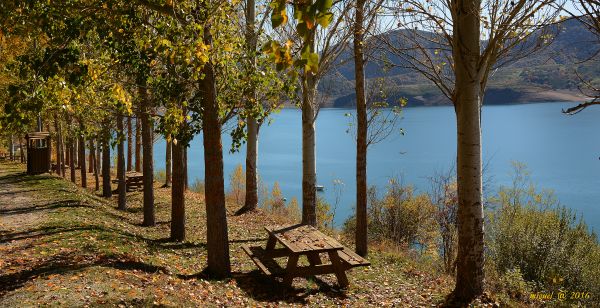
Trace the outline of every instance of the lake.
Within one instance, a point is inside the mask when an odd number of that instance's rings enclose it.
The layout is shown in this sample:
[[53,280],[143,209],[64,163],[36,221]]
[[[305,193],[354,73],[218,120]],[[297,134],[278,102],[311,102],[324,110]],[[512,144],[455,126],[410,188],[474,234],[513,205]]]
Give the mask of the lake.
[[[485,176],[491,180],[491,188],[495,190],[501,185],[509,185],[511,180],[511,161],[518,161],[527,164],[532,180],[541,188],[553,189],[562,204],[574,209],[597,231],[600,226],[600,209],[597,205],[600,198],[600,108],[590,108],[574,116],[568,116],[561,113],[562,109],[573,105],[569,103],[539,103],[521,105],[487,106],[483,107],[483,157],[485,166]],[[406,134],[396,133],[385,140],[368,148],[368,184],[378,186],[381,193],[391,177],[401,177],[405,184],[412,184],[419,193],[429,189],[428,177],[452,167],[456,153],[456,132],[454,111],[452,107],[413,107],[404,109],[400,126]],[[350,119],[343,114],[354,111],[349,109],[321,109],[317,121],[317,170],[318,184],[325,185],[325,191],[317,192],[334,206],[336,198],[333,180],[339,180],[343,183],[334,221],[338,226],[352,213],[355,202],[355,143],[352,135],[346,133]],[[260,128],[258,171],[262,180],[270,189],[277,180],[287,201],[294,197],[301,199],[301,112],[295,109],[286,109],[272,116],[272,123]],[[193,141],[188,153],[188,168],[190,184],[195,178],[204,179],[204,167],[202,138],[200,134]],[[241,148],[239,153],[229,154],[231,139],[227,133],[223,135],[224,163],[227,187],[230,175],[236,165],[245,163],[245,147]],[[165,141],[156,142],[155,153],[156,170],[164,169]]]

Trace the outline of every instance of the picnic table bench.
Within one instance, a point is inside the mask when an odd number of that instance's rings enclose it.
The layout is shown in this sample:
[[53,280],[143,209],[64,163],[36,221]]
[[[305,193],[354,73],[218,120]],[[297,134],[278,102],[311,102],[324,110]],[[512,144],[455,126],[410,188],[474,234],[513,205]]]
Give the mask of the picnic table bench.
[[[370,262],[355,253],[332,238],[322,233],[312,226],[299,224],[281,228],[271,227],[264,227],[269,236],[265,247],[243,245],[242,248],[262,272],[269,276],[283,277],[283,284],[290,286],[295,277],[311,277],[311,276],[331,273],[335,274],[339,285],[344,288],[349,284],[345,271],[358,266],[369,266]],[[307,257],[309,266],[298,266],[298,259],[303,255]],[[284,269],[273,259],[287,257],[287,265]],[[328,254],[329,263],[322,263],[321,254]],[[283,248],[276,248],[278,242]]]
[[[138,172],[132,171],[128,171],[130,172],[126,172],[125,177],[126,191],[130,192],[133,188],[138,189],[139,189],[143,187],[143,174]],[[118,183],[118,179],[114,179],[113,178],[112,183]]]

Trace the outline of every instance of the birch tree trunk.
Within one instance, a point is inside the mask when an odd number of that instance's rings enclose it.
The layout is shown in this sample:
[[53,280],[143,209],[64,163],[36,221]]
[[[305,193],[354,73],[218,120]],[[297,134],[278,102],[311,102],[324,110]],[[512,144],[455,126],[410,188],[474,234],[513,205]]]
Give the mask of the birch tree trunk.
[[480,0],[464,1],[454,0],[455,6],[453,32],[455,45],[453,49],[453,55],[455,63],[455,85],[454,100],[457,123],[457,173],[459,205],[458,210],[458,246],[456,284],[453,297],[460,302],[468,302],[483,293],[484,283],[484,243],[482,187],[481,128],[481,96],[479,72],[477,68],[480,58]]
[[[251,211],[256,209],[258,205],[257,167],[258,126],[256,119],[252,117],[247,117],[247,136],[246,159],[246,173],[245,202],[243,207],[238,210],[236,214],[240,214]],[[246,0],[246,42],[249,55],[256,55],[257,41],[257,37],[255,27],[255,21],[256,17],[255,10],[255,0]],[[251,88],[247,94],[247,98],[254,100],[256,97],[256,88]],[[256,57],[253,56],[251,60],[251,69],[256,70]]]
[[247,119],[247,125],[246,170],[245,202],[243,207],[239,210],[237,214],[241,214],[247,212],[255,210],[258,206],[258,195],[257,172],[258,135],[258,124],[255,118],[249,117]]
[[316,164],[315,141],[315,118],[316,112],[315,107],[316,89],[317,83],[315,78],[311,73],[307,73],[302,84],[303,89],[302,112],[302,164],[303,170],[302,179],[302,223],[314,226],[317,226],[316,207]]
[[172,200],[171,225],[171,239],[175,241],[181,241],[185,240],[185,198],[184,194],[185,190],[184,179],[184,162],[183,147],[181,143],[172,146],[173,177],[171,193]]
[[139,87],[139,91],[141,102],[142,135],[143,157],[143,207],[144,213],[143,226],[155,226],[155,221],[154,194],[153,187],[153,123],[149,114],[150,110],[148,95],[145,87]]
[[[125,157],[124,140],[119,140],[117,147],[117,169],[118,191],[118,210],[126,210],[127,207],[126,202],[126,193],[125,170]],[[117,117],[117,130],[119,135],[122,135],[124,133],[123,118],[122,114],[120,112]]]
[[[229,253],[229,249],[224,187],[223,162],[221,135],[221,125],[219,117],[219,108],[216,97],[215,79],[213,65],[209,61],[203,68],[204,79],[200,81],[200,90],[202,94],[203,104],[203,135],[205,167],[205,180],[207,224],[207,236],[208,272],[216,277],[220,278],[229,276],[231,271]],[[209,29],[209,25],[205,25],[204,40],[207,45],[211,45],[212,39]]]
[[355,236],[356,248],[356,253],[364,257],[368,254],[367,244],[368,240],[367,219],[367,117],[367,110],[365,92],[365,81],[364,68],[365,64],[363,47],[364,41],[364,12],[365,0],[356,0],[356,7],[354,25],[354,45],[355,79],[356,102],[357,114],[357,127],[356,178],[356,232]]

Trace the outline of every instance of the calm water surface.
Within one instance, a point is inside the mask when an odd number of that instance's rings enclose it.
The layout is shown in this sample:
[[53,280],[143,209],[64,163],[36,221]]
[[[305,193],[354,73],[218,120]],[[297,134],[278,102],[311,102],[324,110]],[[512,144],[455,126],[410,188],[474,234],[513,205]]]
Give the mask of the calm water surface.
[[[572,105],[565,103],[536,104],[500,106],[486,106],[483,110],[483,154],[486,165],[486,177],[490,179],[492,188],[510,184],[511,161],[520,161],[527,165],[533,181],[540,187],[553,189],[561,203],[576,210],[596,230],[600,229],[600,159],[600,120],[600,108],[591,108],[574,116],[561,115],[561,109]],[[426,191],[429,187],[428,177],[439,171],[446,170],[452,166],[456,156],[456,131],[453,107],[414,107],[405,109],[401,125],[405,135],[396,134],[381,142],[370,147],[368,155],[368,182],[383,189],[391,177],[402,177],[404,183],[413,185],[419,191]],[[352,213],[355,202],[355,143],[352,136],[346,132],[350,120],[343,115],[354,110],[336,109],[322,109],[319,114],[317,122],[317,171],[318,183],[325,186],[325,192],[318,192],[331,203],[335,204],[334,180],[341,180],[341,198],[336,211],[335,221],[339,225]],[[286,109],[272,116],[272,124],[260,127],[258,171],[264,183],[271,188],[274,182],[278,182],[285,197],[289,200],[293,197],[301,198],[301,112],[294,109]],[[204,166],[202,140],[201,134],[195,138],[188,153],[190,182],[204,178]],[[228,176],[237,165],[245,163],[245,147],[238,153],[224,155],[226,182],[228,187]],[[164,169],[165,143],[161,141],[155,145],[156,170]],[[225,152],[230,148],[231,138],[225,133],[223,143]]]

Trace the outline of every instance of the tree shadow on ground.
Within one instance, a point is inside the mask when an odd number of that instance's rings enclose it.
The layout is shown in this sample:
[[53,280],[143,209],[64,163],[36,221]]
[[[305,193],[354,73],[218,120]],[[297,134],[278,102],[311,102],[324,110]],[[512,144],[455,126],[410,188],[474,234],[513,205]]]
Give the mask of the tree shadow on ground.
[[34,182],[39,182],[50,179],[54,179],[57,177],[50,175],[29,175],[24,172],[19,172],[21,173],[13,173],[8,175],[2,176],[0,176],[0,184],[13,184],[31,182],[36,181]]
[[0,215],[5,215],[5,216],[30,213],[42,211],[47,211],[62,208],[95,208],[88,204],[83,203],[78,200],[61,200],[48,203],[21,207],[17,207],[5,209],[0,209]]
[[160,271],[169,272],[166,268],[153,265],[129,259],[129,257],[124,255],[115,256],[93,255],[78,255],[74,253],[62,253],[53,256],[34,266],[28,269],[16,272],[4,274],[0,274],[0,296],[6,293],[24,286],[27,282],[31,281],[40,276],[46,276],[52,274],[58,274],[63,275],[69,273],[79,271],[94,266],[98,266],[107,267],[124,270],[136,270],[148,273],[156,273]]
[[307,298],[312,295],[319,294],[323,294],[328,297],[332,298],[343,299],[348,298],[344,292],[333,287],[324,281],[317,277],[311,277],[310,279],[317,284],[318,288],[290,287],[284,284],[277,278],[265,275],[258,270],[246,273],[234,273],[233,276],[237,283],[238,287],[249,297],[260,302],[275,302],[282,301],[287,303],[300,304],[308,304]]

